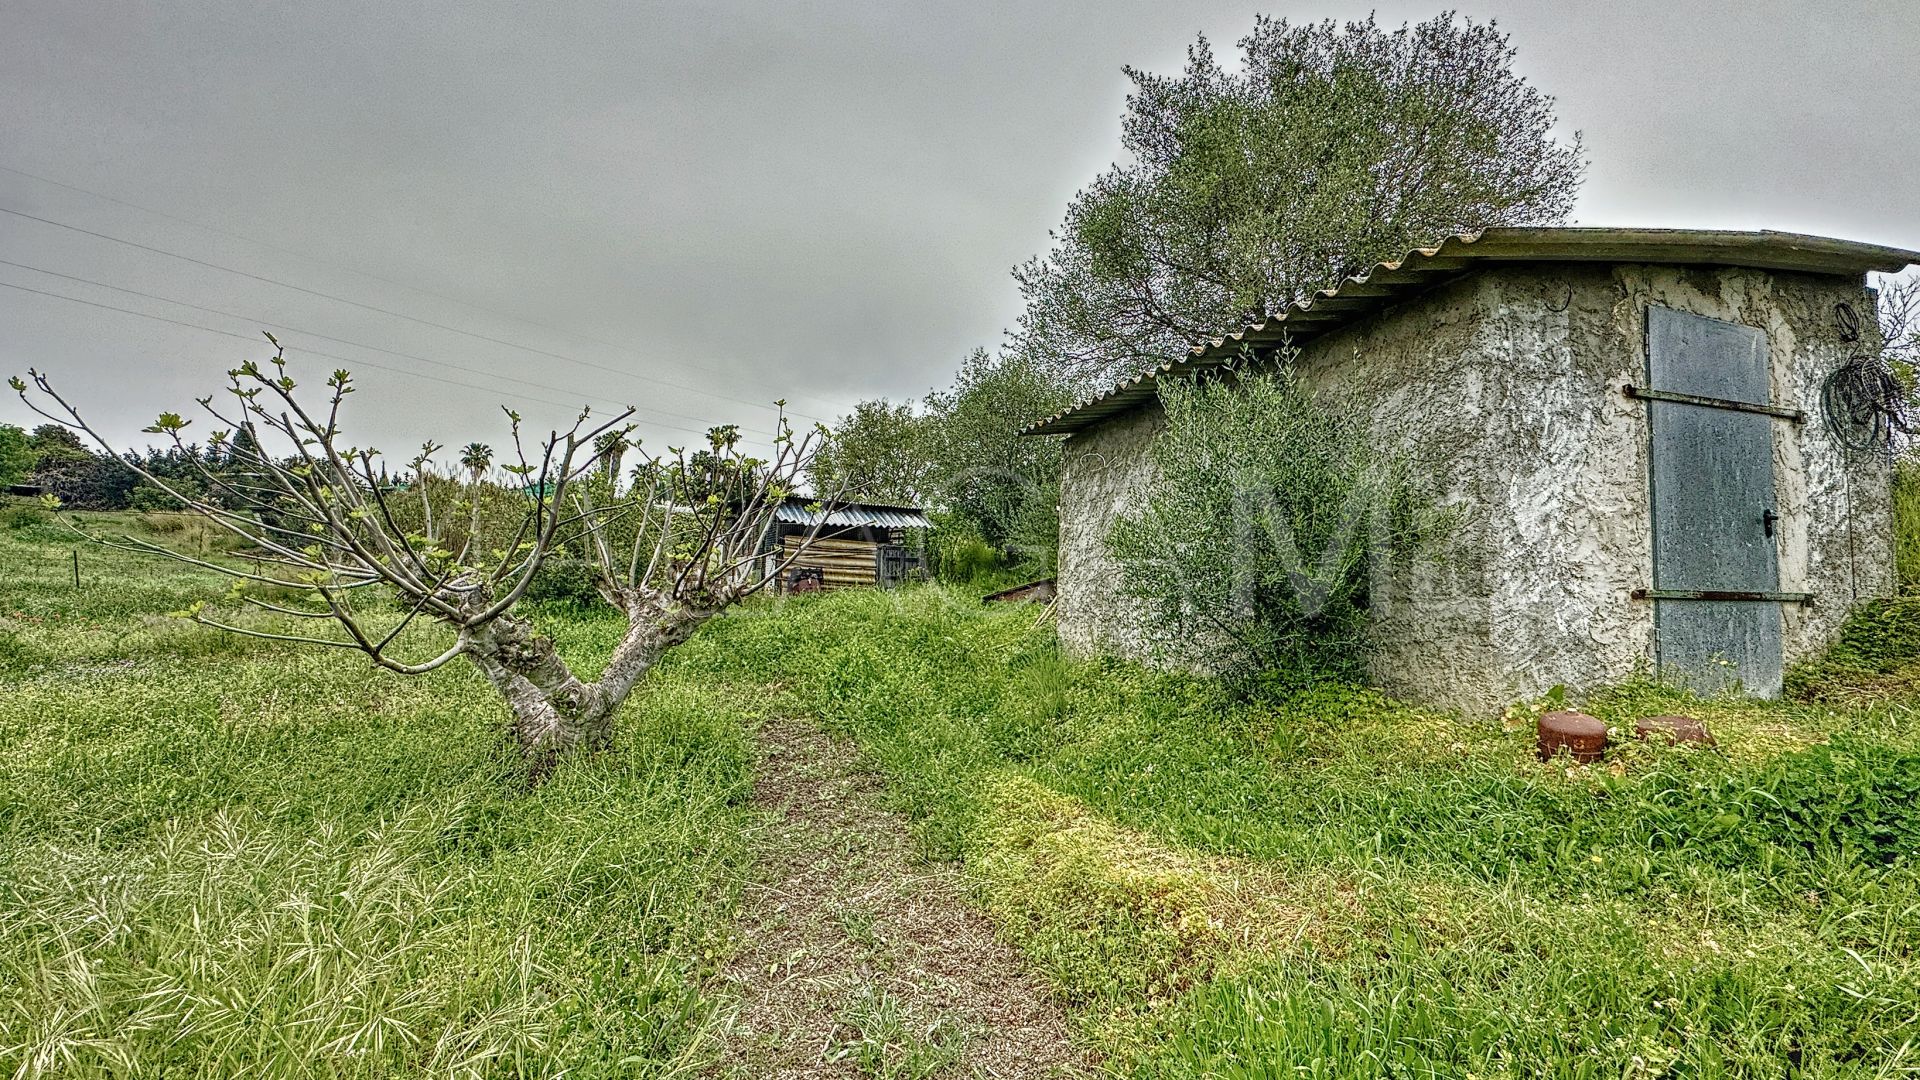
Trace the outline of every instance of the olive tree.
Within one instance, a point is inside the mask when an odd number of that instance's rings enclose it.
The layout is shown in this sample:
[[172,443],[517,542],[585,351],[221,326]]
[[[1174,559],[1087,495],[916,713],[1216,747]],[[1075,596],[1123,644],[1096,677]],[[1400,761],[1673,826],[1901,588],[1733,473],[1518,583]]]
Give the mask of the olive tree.
[[1149,450],[1157,478],[1138,505],[1116,521],[1107,546],[1123,570],[1123,592],[1138,602],[1164,658],[1239,678],[1277,671],[1340,676],[1356,673],[1366,643],[1371,562],[1378,556],[1405,556],[1431,543],[1448,522],[1420,493],[1410,455],[1384,447],[1370,434],[1366,414],[1340,400],[1317,396],[1283,365],[1278,370],[1241,368],[1205,378],[1165,379],[1158,385],[1168,419]]
[[811,472],[817,487],[842,487],[874,501],[924,505],[936,511],[936,549],[948,549],[949,544],[985,546],[1002,558],[1017,558],[1035,573],[1051,573],[1058,533],[1057,506],[1060,447],[1057,441],[1022,437],[1025,426],[1068,405],[1073,389],[1045,368],[1016,353],[976,349],[966,356],[948,388],[927,393],[916,405],[879,399],[861,402],[834,426],[831,450],[816,459]]
[[[635,475],[656,477],[621,494],[602,482],[605,455],[628,450],[631,411],[603,419],[583,410],[569,428],[531,439],[517,414],[507,409],[510,458],[502,468],[524,486],[524,510],[504,535],[484,536],[462,515],[436,514],[428,488],[459,481],[436,470],[432,443],[397,473],[389,473],[378,451],[348,444],[341,428],[342,405],[355,388],[348,371],[334,371],[310,408],[278,350],[267,364],[248,362],[229,372],[226,404],[200,398],[199,407],[219,426],[205,441],[229,461],[224,470],[202,468],[197,489],[142,471],[143,479],[237,538],[251,559],[245,563],[192,556],[135,537],[91,537],[102,543],[181,560],[234,578],[233,600],[315,629],[245,626],[204,602],[186,613],[203,625],[256,637],[360,652],[385,670],[416,676],[461,660],[473,664],[498,691],[511,712],[511,734],[539,776],[566,750],[608,746],[617,710],[662,656],[719,613],[780,577],[814,537],[783,553],[769,550],[774,513],[821,444],[820,430],[797,436],[781,411],[770,458],[749,457],[731,428],[722,428],[697,455],[729,464],[696,501],[674,497],[665,479],[686,472],[688,452],[674,448]],[[599,596],[625,617],[626,627],[596,680],[582,679],[518,606],[544,565],[565,544],[592,565]],[[10,382],[33,411],[111,447],[43,373]],[[166,412],[147,431],[180,444],[191,420]],[[444,628],[425,651],[409,626],[425,621]],[[470,447],[459,456],[465,471],[476,472],[482,455]]]
[[1239,46],[1239,65],[1222,65],[1204,37],[1189,48],[1186,70],[1168,76],[1127,68],[1133,87],[1121,124],[1125,157],[1075,196],[1047,254],[1014,271],[1026,305],[1013,342],[1018,350],[1080,382],[1109,383],[1181,357],[1189,347],[1257,320],[1351,273],[1453,234],[1488,226],[1555,223],[1569,213],[1584,168],[1579,138],[1555,139],[1553,102],[1514,70],[1515,50],[1495,27],[1447,14],[1393,30],[1365,21],[1296,23],[1261,16]]

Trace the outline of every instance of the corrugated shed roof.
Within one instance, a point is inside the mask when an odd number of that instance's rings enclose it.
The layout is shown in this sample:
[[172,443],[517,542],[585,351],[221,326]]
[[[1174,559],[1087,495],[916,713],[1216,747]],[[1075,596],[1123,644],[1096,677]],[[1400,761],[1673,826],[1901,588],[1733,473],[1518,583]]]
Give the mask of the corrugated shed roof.
[[1416,249],[1291,305],[1261,322],[1193,348],[1187,357],[1135,377],[1024,430],[1027,435],[1071,434],[1106,418],[1138,408],[1157,396],[1156,379],[1217,366],[1237,357],[1243,347],[1267,347],[1287,342],[1297,345],[1482,266],[1497,263],[1540,262],[1589,262],[1724,266],[1858,276],[1870,271],[1897,272],[1920,261],[1920,252],[1787,232],[1575,227],[1505,228],[1451,236],[1435,247]]
[[806,526],[902,528],[926,528],[932,525],[921,509],[881,504],[836,502],[823,505],[802,495],[787,498],[774,512],[775,520],[782,523]]

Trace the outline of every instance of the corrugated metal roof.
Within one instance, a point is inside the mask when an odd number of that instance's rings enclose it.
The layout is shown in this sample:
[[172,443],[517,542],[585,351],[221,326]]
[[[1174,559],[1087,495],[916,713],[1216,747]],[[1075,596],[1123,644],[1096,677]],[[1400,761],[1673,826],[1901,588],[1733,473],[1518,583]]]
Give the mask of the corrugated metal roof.
[[1024,430],[1027,435],[1068,434],[1143,405],[1155,397],[1158,377],[1184,374],[1222,364],[1238,356],[1243,346],[1297,345],[1485,264],[1526,262],[1589,262],[1725,266],[1859,276],[1869,271],[1896,272],[1920,261],[1920,252],[1809,235],[1772,231],[1748,231],[1571,227],[1517,228],[1505,227],[1449,237],[1436,247],[1417,249],[1294,304],[1261,322],[1193,348],[1187,357],[1135,377]]
[[791,497],[773,511],[775,520],[781,523],[808,526],[902,528],[926,528],[932,525],[921,509],[880,504],[836,502],[822,505],[807,497]]

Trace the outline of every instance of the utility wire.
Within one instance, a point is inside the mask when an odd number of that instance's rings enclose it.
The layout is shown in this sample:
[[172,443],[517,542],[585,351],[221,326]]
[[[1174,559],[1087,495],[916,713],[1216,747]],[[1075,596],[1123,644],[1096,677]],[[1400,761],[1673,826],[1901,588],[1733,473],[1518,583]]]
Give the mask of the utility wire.
[[[7,207],[0,206],[1,213],[100,239],[339,303],[518,350],[645,382],[653,383],[751,406],[771,410],[777,407],[769,403],[760,403],[588,361],[468,330],[242,270]],[[791,414],[816,421],[818,417],[798,412]]]
[[[506,317],[521,324],[558,333],[620,352],[636,359],[641,359],[625,347],[590,335],[509,313],[487,308],[449,294],[395,280],[366,270],[200,221],[0,163],[0,170],[55,187],[74,192],[304,260],[311,263],[354,274],[367,279],[445,301],[484,314]],[[739,401],[708,390],[686,386],[655,378],[661,384],[727,400]],[[792,396],[809,398],[837,409],[839,404],[815,395],[796,393]],[[818,418],[795,413],[808,419]]]
[[[327,358],[362,367],[368,367],[401,375],[568,409],[578,409],[579,402],[564,402],[523,393],[518,393],[399,368],[313,349],[288,345],[289,351]],[[242,334],[194,323],[1,281],[0,286],[18,291],[117,312],[250,342],[257,343],[252,335]],[[705,433],[675,425],[655,424],[656,426],[705,438]],[[601,404],[613,404],[603,398]]]
[[[83,284],[237,320],[274,328],[487,378],[496,379],[561,394],[577,393],[570,389],[434,359],[419,355],[320,333],[299,327],[196,304],[1,258],[0,265],[10,266]],[[688,421],[698,424],[707,422],[705,418],[650,408],[623,406],[641,413]],[[774,433],[760,429],[752,429],[752,433],[771,437]],[[582,395],[586,399],[606,403],[612,400]]]

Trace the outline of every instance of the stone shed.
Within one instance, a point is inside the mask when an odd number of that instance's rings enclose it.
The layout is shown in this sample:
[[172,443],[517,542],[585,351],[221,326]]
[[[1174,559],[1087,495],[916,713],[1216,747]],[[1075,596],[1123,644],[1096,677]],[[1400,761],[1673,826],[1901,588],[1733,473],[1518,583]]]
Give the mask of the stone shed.
[[1737,681],[1758,695],[1778,694],[1784,666],[1823,647],[1855,602],[1893,590],[1888,455],[1848,448],[1862,441],[1827,389],[1836,372],[1878,350],[1867,271],[1899,272],[1920,253],[1780,232],[1493,227],[1390,262],[1033,426],[1032,436],[1066,436],[1060,498],[1059,627],[1069,649],[1151,659],[1153,649],[1104,541],[1113,523],[1155,483],[1147,447],[1164,422],[1155,380],[1272,359],[1287,345],[1310,386],[1359,402],[1380,441],[1418,452],[1447,448],[1431,483],[1456,520],[1433,557],[1371,568],[1375,682],[1409,699],[1480,713],[1562,684],[1579,690],[1655,671],[1709,690]]

